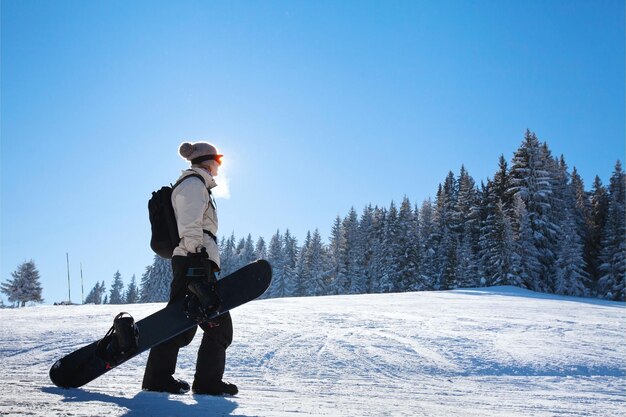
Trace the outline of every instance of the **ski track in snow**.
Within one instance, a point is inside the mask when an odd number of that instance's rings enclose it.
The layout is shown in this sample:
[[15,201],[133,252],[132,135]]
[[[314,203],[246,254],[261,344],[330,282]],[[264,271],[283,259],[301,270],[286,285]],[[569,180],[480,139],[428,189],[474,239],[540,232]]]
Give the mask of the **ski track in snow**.
[[[48,380],[48,368],[61,356],[104,335],[118,311],[128,311],[138,320],[161,308],[163,304],[111,306],[42,306],[13,310],[0,310],[0,415],[15,416],[346,416],[615,416],[626,415],[626,310],[623,303],[542,295],[508,287],[487,289],[395,294],[294,298],[256,301],[232,311],[236,339],[228,352],[226,377],[241,388],[238,397],[226,398],[141,392],[141,383],[147,352],[79,389],[58,389]],[[177,376],[192,382],[200,334],[180,352]]]

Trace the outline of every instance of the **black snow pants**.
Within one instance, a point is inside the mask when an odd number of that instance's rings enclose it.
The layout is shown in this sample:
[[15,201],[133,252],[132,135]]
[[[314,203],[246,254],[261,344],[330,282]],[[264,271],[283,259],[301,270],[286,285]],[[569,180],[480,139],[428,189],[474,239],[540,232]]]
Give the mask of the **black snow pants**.
[[[194,390],[210,390],[221,383],[225,368],[226,350],[231,344],[233,336],[233,330],[232,321],[229,313],[225,313],[212,321],[200,325],[204,333],[198,352],[193,386]],[[166,381],[172,377],[175,372],[179,349],[190,344],[196,333],[198,325],[189,330],[151,349],[146,366],[142,387],[154,386]],[[169,304],[184,298],[186,293],[187,281],[186,275],[187,269],[187,258],[182,256],[174,256],[172,260],[173,280],[171,284]]]

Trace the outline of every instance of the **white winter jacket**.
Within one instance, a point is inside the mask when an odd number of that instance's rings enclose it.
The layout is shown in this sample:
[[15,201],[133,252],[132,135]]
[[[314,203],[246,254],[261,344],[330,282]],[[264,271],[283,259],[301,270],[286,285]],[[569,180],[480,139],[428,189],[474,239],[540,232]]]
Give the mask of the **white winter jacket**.
[[204,180],[205,184],[197,177],[186,179],[175,188],[172,193],[172,203],[176,217],[179,234],[181,238],[179,246],[174,250],[173,255],[185,256],[190,252],[200,252],[202,248],[206,248],[209,258],[220,267],[220,259],[218,245],[211,235],[204,231],[210,232],[213,236],[217,236],[218,224],[215,202],[208,190],[217,185],[214,179],[209,172],[201,168],[194,167],[183,172],[179,180],[195,173],[201,175]]

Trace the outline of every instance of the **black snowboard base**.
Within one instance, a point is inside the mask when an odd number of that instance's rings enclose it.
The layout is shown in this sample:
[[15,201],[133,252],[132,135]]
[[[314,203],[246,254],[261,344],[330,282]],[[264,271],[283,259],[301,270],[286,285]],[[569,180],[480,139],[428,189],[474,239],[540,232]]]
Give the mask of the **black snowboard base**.
[[[153,314],[136,322],[139,336],[137,349],[125,356],[113,358],[104,354],[102,339],[87,345],[67,355],[55,362],[49,373],[51,381],[57,386],[64,388],[74,388],[82,386],[141,353],[195,326],[196,322],[186,317],[184,310],[184,299],[179,302],[169,305]],[[217,287],[221,298],[221,308],[212,317],[216,317],[232,309],[255,299],[262,295],[270,285],[272,273],[270,264],[264,260],[259,260],[249,264],[218,281]]]

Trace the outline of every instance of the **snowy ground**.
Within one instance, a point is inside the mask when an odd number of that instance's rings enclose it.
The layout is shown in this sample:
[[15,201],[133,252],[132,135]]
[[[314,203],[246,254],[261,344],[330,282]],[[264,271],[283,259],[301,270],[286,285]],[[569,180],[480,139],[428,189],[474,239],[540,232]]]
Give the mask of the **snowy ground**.
[[[626,416],[626,311],[623,304],[584,299],[547,296],[505,287],[480,290],[284,299],[257,301],[233,311],[236,336],[228,358],[226,379],[236,383],[242,392],[235,398],[221,398],[141,392],[140,385],[147,354],[143,354],[80,389],[61,390],[48,382],[48,369],[57,358],[105,333],[113,317],[121,308],[139,319],[159,309],[161,304],[118,306],[46,306],[0,311],[0,415],[16,416],[278,416]],[[191,381],[200,336],[180,354],[178,376]]]

